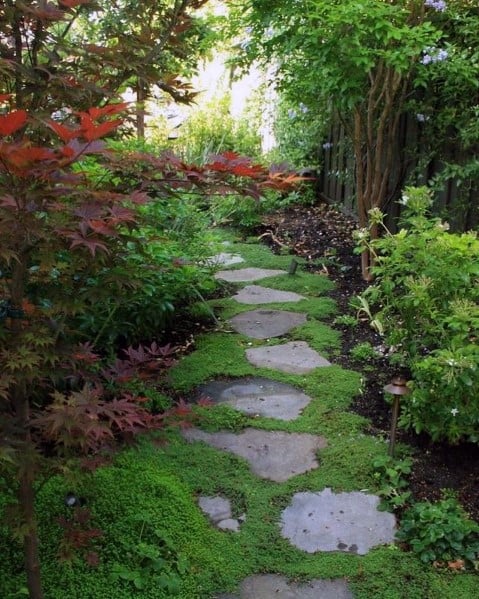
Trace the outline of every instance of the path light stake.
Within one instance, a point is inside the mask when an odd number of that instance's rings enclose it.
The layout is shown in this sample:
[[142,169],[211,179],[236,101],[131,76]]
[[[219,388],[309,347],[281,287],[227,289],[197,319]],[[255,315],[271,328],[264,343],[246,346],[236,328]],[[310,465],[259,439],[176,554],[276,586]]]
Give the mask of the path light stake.
[[393,457],[394,457],[397,424],[399,412],[400,398],[409,394],[410,390],[407,386],[407,381],[404,377],[398,376],[393,378],[390,384],[384,386],[383,390],[393,396],[393,404],[390,439],[388,454]]
[[294,258],[291,261],[288,271],[289,276],[290,275],[294,275],[296,272],[296,271],[299,264]]

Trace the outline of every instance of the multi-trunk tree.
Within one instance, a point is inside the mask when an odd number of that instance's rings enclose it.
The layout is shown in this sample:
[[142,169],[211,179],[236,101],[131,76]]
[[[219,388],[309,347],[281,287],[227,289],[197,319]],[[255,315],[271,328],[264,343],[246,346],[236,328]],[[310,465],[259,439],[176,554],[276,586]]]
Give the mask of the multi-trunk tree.
[[[352,144],[355,162],[354,178],[357,210],[360,228],[369,225],[368,212],[373,209],[384,209],[403,181],[394,182],[401,156],[397,153],[399,120],[412,106],[426,125],[432,98],[427,96],[430,89],[441,96],[445,81],[454,80],[456,90],[465,85],[473,95],[477,89],[477,55],[471,42],[471,27],[474,22],[474,3],[436,0],[396,0],[389,2],[382,0],[299,0],[287,3],[264,0],[247,0],[234,3],[242,12],[233,19],[246,37],[240,61],[262,60],[267,63],[275,62],[277,66],[277,86],[292,103],[312,107],[311,114],[323,113],[332,121],[340,122]],[[444,116],[449,109],[448,125],[442,131],[454,131],[462,115],[451,118],[451,87],[447,87],[448,104],[435,107]],[[370,256],[365,251],[362,256],[363,277],[369,278]],[[467,43],[454,48],[460,26]],[[468,75],[463,61],[466,55],[470,57]],[[471,115],[469,95],[469,108],[466,112]],[[437,146],[442,142],[435,137]]]

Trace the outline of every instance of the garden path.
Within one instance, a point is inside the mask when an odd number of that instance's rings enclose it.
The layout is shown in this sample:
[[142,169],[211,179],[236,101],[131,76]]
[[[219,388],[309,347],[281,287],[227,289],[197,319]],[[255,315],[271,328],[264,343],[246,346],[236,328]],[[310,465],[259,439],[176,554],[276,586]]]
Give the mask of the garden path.
[[[360,491],[335,493],[328,487],[316,492],[298,492],[293,495],[289,504],[282,512],[279,526],[282,537],[304,552],[346,552],[364,555],[373,547],[394,542],[396,520],[392,514],[378,510],[379,497]],[[308,319],[308,314],[258,307],[270,303],[298,302],[308,294],[301,289],[296,293],[250,284],[233,296],[234,301],[252,306],[251,310],[231,319],[230,324],[238,332],[253,339],[266,340],[263,346],[245,349],[246,357],[251,364],[294,374],[310,373],[317,368],[328,368],[332,364],[304,341],[293,341],[271,345],[269,340],[281,337]],[[328,439],[319,435],[247,428],[240,433],[224,432],[209,433],[196,429],[185,430],[184,435],[189,442],[202,441],[218,449],[233,453],[247,460],[253,473],[258,477],[278,483],[300,474],[321,467],[316,455],[328,445]],[[224,403],[251,416],[264,416],[282,421],[293,421],[312,400],[300,389],[262,377],[246,377],[229,381],[210,381],[198,390],[216,403]],[[345,579],[317,579],[298,585],[274,573],[247,577],[236,594],[221,594],[216,599],[313,599],[351,599],[353,595]],[[199,504],[214,526],[233,532],[238,531],[249,514],[233,519],[228,497],[200,497]],[[257,267],[218,271],[217,279],[238,282],[251,282],[275,275],[289,276],[286,272]],[[239,257],[225,253],[213,258],[216,263],[227,265],[239,264]]]

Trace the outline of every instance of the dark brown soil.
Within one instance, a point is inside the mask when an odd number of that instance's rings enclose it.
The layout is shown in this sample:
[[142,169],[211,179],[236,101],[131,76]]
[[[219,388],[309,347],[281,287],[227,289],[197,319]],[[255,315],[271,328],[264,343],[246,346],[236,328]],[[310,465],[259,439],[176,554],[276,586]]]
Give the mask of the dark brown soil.
[[[359,259],[353,252],[352,232],[356,227],[355,222],[326,204],[311,207],[295,207],[267,216],[259,232],[273,251],[285,251],[285,245],[294,254],[302,258],[301,267],[330,277],[336,283],[336,289],[331,294],[339,306],[339,314],[352,314],[349,304],[349,299],[363,290],[367,284],[361,278]],[[414,454],[413,470],[409,480],[413,496],[417,500],[436,500],[440,498],[443,489],[453,489],[464,508],[475,520],[479,521],[479,445],[461,444],[453,447],[439,443],[434,443],[425,435],[418,436],[408,431],[399,431],[397,440],[412,447]],[[398,372],[389,365],[387,358],[374,359],[361,363],[351,357],[350,350],[359,343],[368,341],[375,347],[382,345],[379,336],[372,330],[366,321],[355,327],[333,325],[343,331],[342,355],[334,360],[347,368],[361,371],[365,380],[364,392],[356,397],[351,409],[370,420],[369,433],[389,437],[391,413],[390,405],[384,399],[383,388]]]

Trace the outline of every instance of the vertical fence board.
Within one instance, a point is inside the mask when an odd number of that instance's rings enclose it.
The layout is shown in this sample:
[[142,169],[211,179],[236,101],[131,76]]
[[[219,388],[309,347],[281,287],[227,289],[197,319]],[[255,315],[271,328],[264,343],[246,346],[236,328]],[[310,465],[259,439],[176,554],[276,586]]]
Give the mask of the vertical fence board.
[[[421,138],[421,125],[418,121],[416,115],[405,115],[400,123],[395,151],[396,158],[390,177],[388,190],[387,217],[386,222],[393,230],[400,214],[400,206],[397,202],[404,184],[424,185],[443,169],[441,162],[437,160],[432,161],[422,169],[418,171],[418,161],[415,156],[421,155],[421,148],[426,148]],[[318,185],[319,194],[330,202],[340,206],[348,213],[356,214],[354,175],[355,163],[350,143],[341,125],[336,123],[332,125],[324,143],[331,144],[330,147],[320,148],[320,161],[323,165]],[[442,191],[435,193],[434,212],[450,219],[452,228],[458,230],[466,230],[477,227],[479,223],[479,189],[462,190],[455,181],[449,181]],[[444,148],[444,155],[453,160],[457,157],[458,148],[449,146]]]

